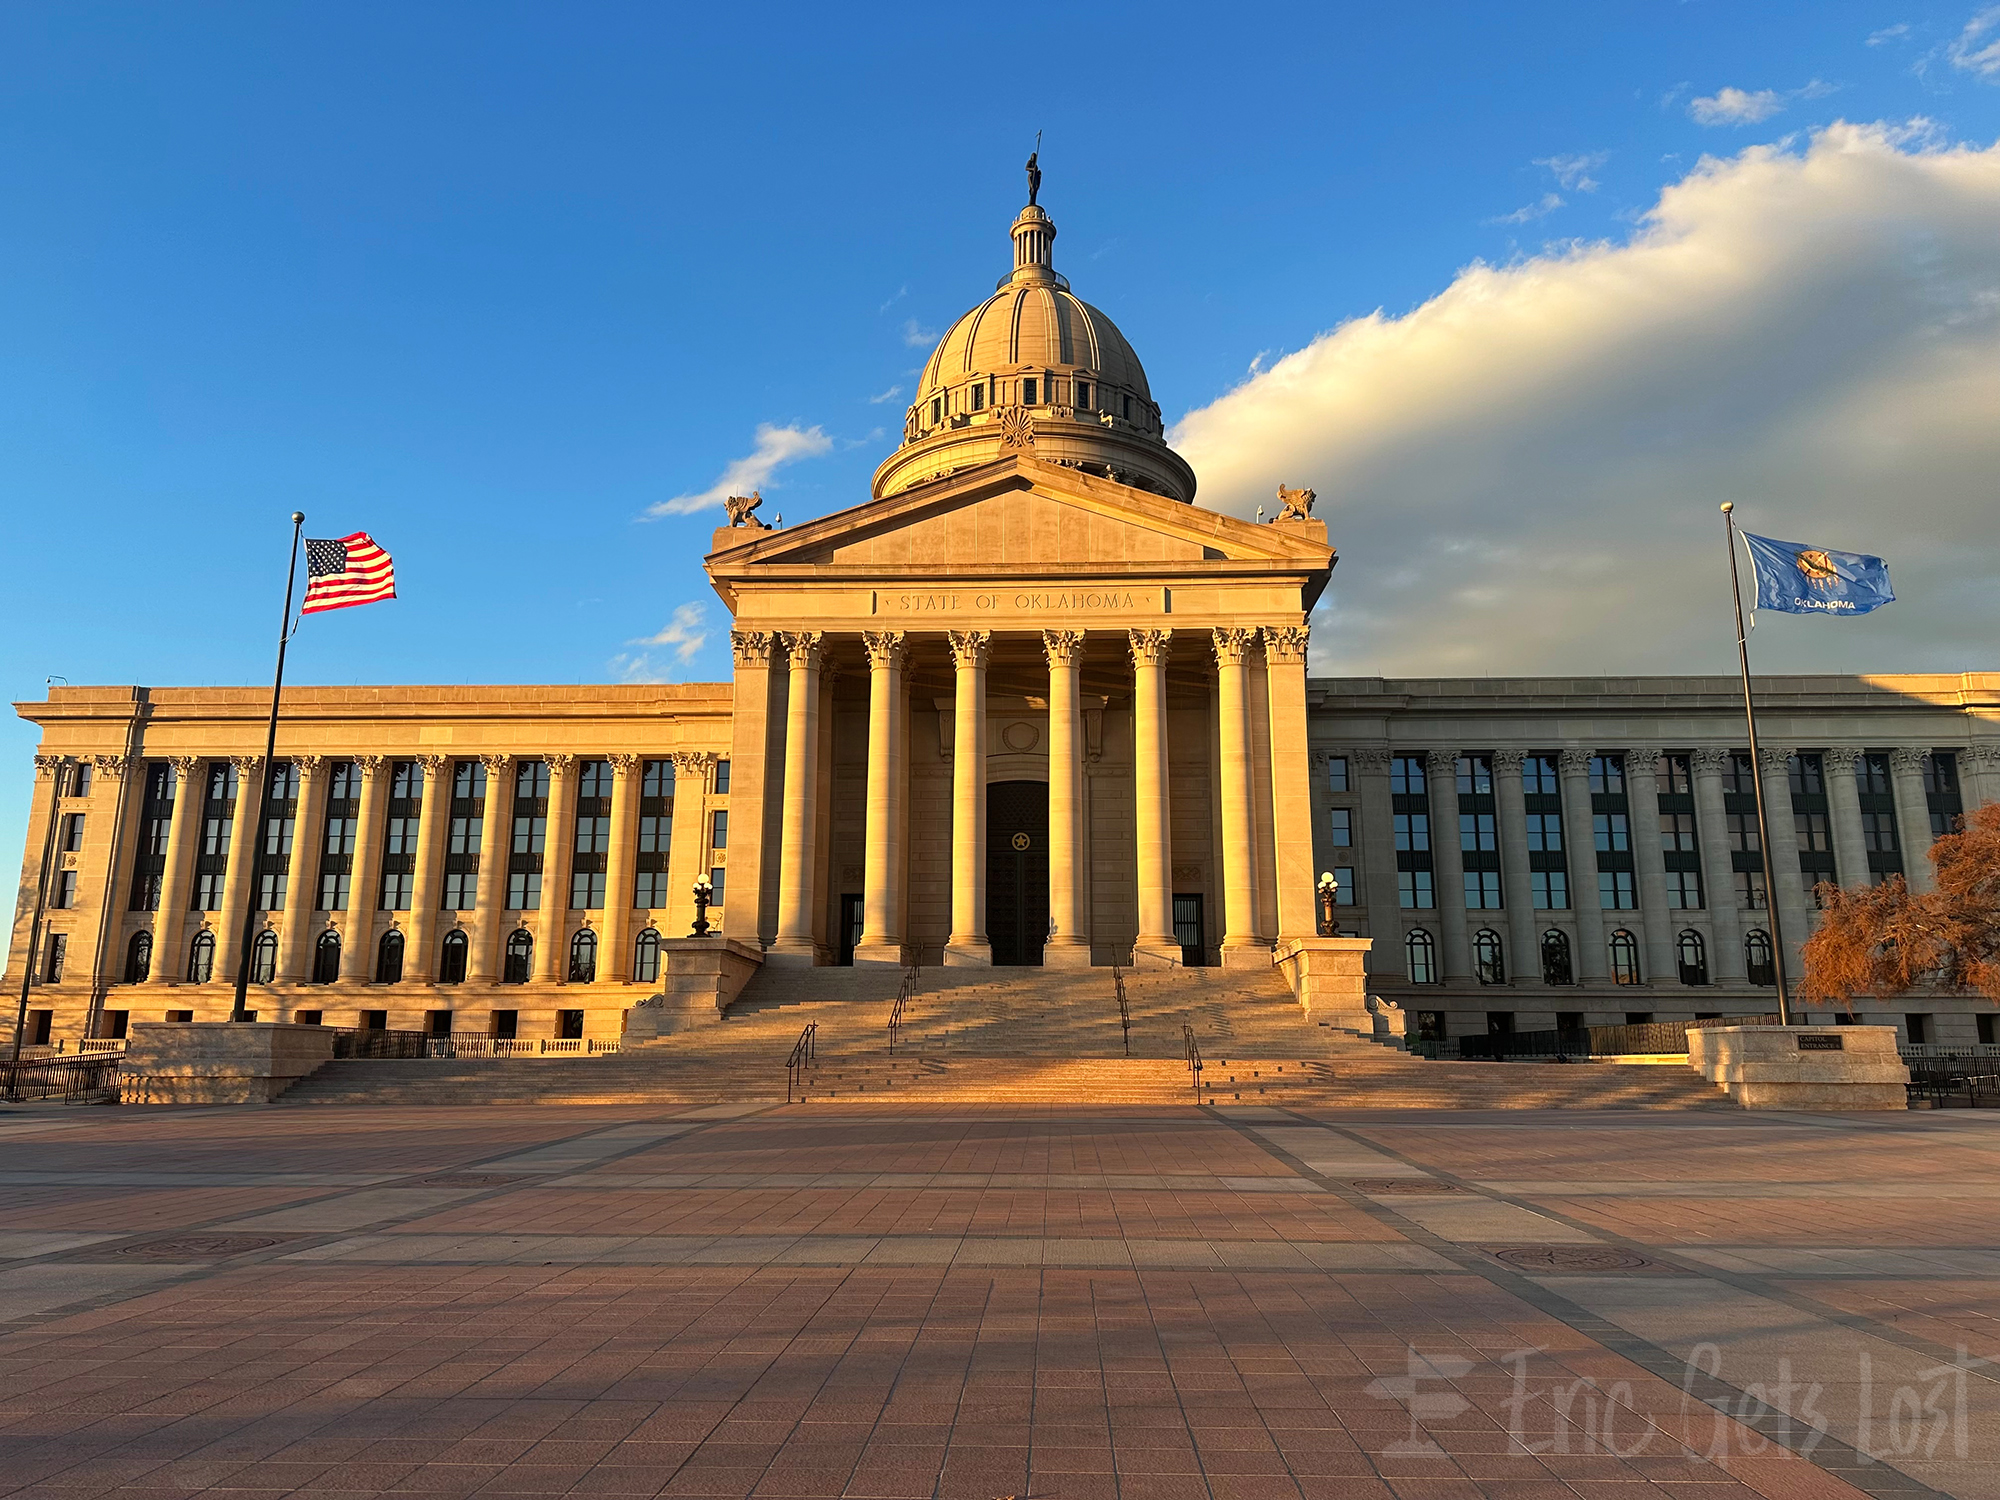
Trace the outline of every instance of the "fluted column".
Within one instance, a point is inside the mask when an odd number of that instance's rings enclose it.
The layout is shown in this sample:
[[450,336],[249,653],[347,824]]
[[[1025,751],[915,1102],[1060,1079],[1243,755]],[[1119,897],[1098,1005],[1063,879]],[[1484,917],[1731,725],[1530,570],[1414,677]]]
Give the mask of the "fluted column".
[[1042,957],[1045,967],[1089,967],[1092,957],[1082,901],[1081,804],[1081,756],[1079,667],[1085,636],[1081,631],[1043,631],[1042,638],[1049,674],[1049,905],[1051,929]]
[[152,976],[157,981],[177,984],[185,981],[188,955],[182,949],[205,791],[198,757],[169,757],[176,779],[176,794],[166,853],[159,910],[156,916]]
[[1678,931],[1674,913],[1667,909],[1664,853],[1658,804],[1657,765],[1661,752],[1658,747],[1644,746],[1625,750],[1625,778],[1631,839],[1637,878],[1641,933],[1646,955],[1642,978],[1649,984],[1659,985],[1678,975],[1674,941]]
[[1809,933],[1805,892],[1799,859],[1796,819],[1791,800],[1788,768],[1793,749],[1762,747],[1760,770],[1770,842],[1769,859],[1774,888],[1768,895],[1782,922],[1786,946],[1785,963],[1788,981],[1795,984],[1802,970],[1796,954]]
[[1586,749],[1562,750],[1559,760],[1567,864],[1577,931],[1576,976],[1581,983],[1605,983],[1610,976],[1598,887],[1589,770],[1592,752]]
[[903,738],[902,692],[905,644],[903,631],[864,633],[870,669],[867,776],[865,813],[863,933],[854,955],[856,964],[902,962],[903,937],[900,920],[905,861],[902,839],[902,803],[906,795],[907,776]]
[[1894,750],[1890,755],[1891,779],[1906,880],[1911,891],[1922,895],[1935,887],[1934,869],[1928,857],[1932,836],[1929,808],[1923,782],[1924,765],[1928,752],[1922,749],[1905,747]]
[[309,975],[319,853],[323,837],[326,784],[325,759],[317,754],[292,757],[300,773],[300,787],[287,880],[286,912],[278,977],[285,982],[302,983]]
[[633,905],[633,877],[639,797],[639,779],[642,762],[637,754],[623,753],[608,756],[614,772],[610,820],[610,841],[606,864],[606,887],[602,938],[603,946],[596,969],[599,982],[622,983],[630,979],[632,957],[629,938]]
[[1277,934],[1280,939],[1304,937],[1317,933],[1317,900],[1315,895],[1314,832],[1318,824],[1311,792],[1316,773],[1310,748],[1306,691],[1309,632],[1306,627],[1265,627],[1262,632],[1267,669],[1270,770]]
[[1860,753],[1851,748],[1839,747],[1824,751],[1821,757],[1836,864],[1836,881],[1843,886],[1871,884],[1856,772]]
[[1256,633],[1252,629],[1218,627],[1211,630],[1218,672],[1219,766],[1224,883],[1224,927],[1220,953],[1225,966],[1269,966],[1269,945],[1258,940],[1256,929],[1257,867],[1252,804],[1252,777],[1246,684],[1246,657]]
[[1434,883],[1442,938],[1441,948],[1442,974],[1447,981],[1472,978],[1468,917],[1464,903],[1463,858],[1456,774],[1458,749],[1433,749],[1426,754],[1427,785],[1430,791]]
[[352,859],[346,923],[343,928],[342,979],[351,982],[371,982],[374,970],[373,941],[376,915],[380,902],[378,880],[384,830],[383,792],[388,759],[380,755],[362,755],[354,760],[362,776],[354,854]]
[[[696,881],[709,873],[710,859],[707,788],[717,757],[713,752],[682,750],[671,755],[675,768],[672,835],[669,849],[668,904],[660,925],[663,936],[677,938],[690,935],[694,918],[693,888]],[[738,885],[739,855],[744,841],[755,837],[755,828],[732,832],[722,920],[730,923],[729,913],[741,902],[753,913],[756,909],[756,890],[743,891]],[[744,930],[743,926],[732,922],[728,929],[733,937]],[[738,810],[732,779],[732,813]]]
[[534,979],[539,982],[564,982],[567,972],[567,915],[569,908],[569,874],[575,839],[574,817],[577,757],[573,754],[553,754],[542,757],[550,771],[550,789],[542,865],[541,893],[535,942]]
[[469,983],[494,984],[500,972],[500,948],[505,920],[504,906],[511,849],[512,757],[504,754],[491,754],[480,757],[487,776],[482,820],[480,860],[475,895],[475,910],[468,976]]
[[2000,741],[1976,741],[1967,747],[1960,760],[1962,796],[1968,813],[1980,805],[2000,799]]
[[1172,631],[1131,629],[1128,633],[1134,668],[1133,722],[1138,932],[1134,947],[1134,961],[1179,964],[1182,951],[1173,931],[1169,787],[1169,752],[1166,718],[1166,664],[1171,647]]
[[1509,951],[1506,956],[1506,972],[1511,985],[1539,983],[1541,972],[1533,902],[1533,883],[1526,834],[1525,794],[1521,774],[1526,756],[1520,749],[1496,750],[1492,756],[1498,840],[1503,869],[1503,898],[1507,915]]
[[984,924],[986,904],[986,672],[991,634],[984,631],[950,631],[956,686],[953,748],[952,925],[944,955],[945,965],[974,966],[991,964],[991,950]]
[[817,786],[822,635],[818,632],[787,633],[780,638],[788,658],[789,673],[777,936],[770,952],[782,961],[812,965],[817,959],[813,917],[818,813]]
[[449,760],[436,754],[418,757],[424,778],[413,884],[409,946],[405,955],[405,981],[435,985],[437,968],[433,945],[440,899],[441,869],[450,804]]
[[242,929],[246,908],[252,894],[253,876],[259,842],[257,822],[263,806],[265,765],[261,756],[230,757],[237,772],[237,795],[224,887],[223,905],[217,920],[217,948],[213,977],[217,983],[234,984],[240,968]]
[[1722,778],[1731,754],[1726,749],[1706,748],[1692,752],[1691,767],[1696,809],[1697,842],[1701,851],[1706,903],[1713,938],[1709,958],[1711,978],[1716,982],[1741,983],[1748,979],[1742,944],[1743,925],[1735,894],[1734,870],[1728,839],[1728,825]]

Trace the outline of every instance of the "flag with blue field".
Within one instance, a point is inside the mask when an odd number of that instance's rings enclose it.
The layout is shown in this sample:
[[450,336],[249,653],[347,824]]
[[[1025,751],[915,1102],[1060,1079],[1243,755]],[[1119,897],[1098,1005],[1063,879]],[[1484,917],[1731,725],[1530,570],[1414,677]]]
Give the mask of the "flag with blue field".
[[1810,546],[1758,536],[1747,532],[1742,533],[1753,560],[1757,579],[1757,608],[1805,615],[1850,616],[1864,614],[1894,600],[1885,561],[1879,557]]

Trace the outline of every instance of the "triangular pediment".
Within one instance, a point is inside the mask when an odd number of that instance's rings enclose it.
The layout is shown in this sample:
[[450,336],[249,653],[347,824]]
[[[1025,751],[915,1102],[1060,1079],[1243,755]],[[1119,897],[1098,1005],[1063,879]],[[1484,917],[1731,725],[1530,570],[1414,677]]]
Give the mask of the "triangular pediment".
[[823,574],[1007,569],[1200,570],[1203,563],[1317,570],[1332,566],[1322,524],[1258,525],[1034,459],[1010,458],[841,511],[780,532],[719,531],[707,566],[717,580],[746,579],[766,569],[808,569]]

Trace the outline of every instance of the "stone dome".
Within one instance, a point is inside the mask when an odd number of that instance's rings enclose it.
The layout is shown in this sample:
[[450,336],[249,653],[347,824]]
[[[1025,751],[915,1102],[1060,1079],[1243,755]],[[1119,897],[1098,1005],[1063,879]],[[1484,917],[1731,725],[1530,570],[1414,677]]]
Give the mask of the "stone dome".
[[955,321],[924,365],[915,399],[907,410],[903,444],[876,472],[874,494],[885,495],[1018,451],[1183,501],[1194,498],[1194,475],[1183,459],[1166,447],[1160,409],[1152,399],[1145,371],[1127,339],[1102,311],[1074,296],[1051,262],[1056,227],[1042,208],[1030,203],[1011,226],[1015,265],[991,296]]

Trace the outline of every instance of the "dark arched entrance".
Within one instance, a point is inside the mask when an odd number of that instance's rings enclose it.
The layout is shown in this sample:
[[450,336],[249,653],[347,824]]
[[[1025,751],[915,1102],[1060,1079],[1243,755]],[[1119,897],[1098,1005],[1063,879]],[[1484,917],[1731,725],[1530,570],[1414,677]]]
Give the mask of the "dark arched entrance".
[[987,900],[986,927],[994,965],[1041,965],[1049,920],[1048,786],[1042,781],[1008,781],[989,784],[987,791]]

